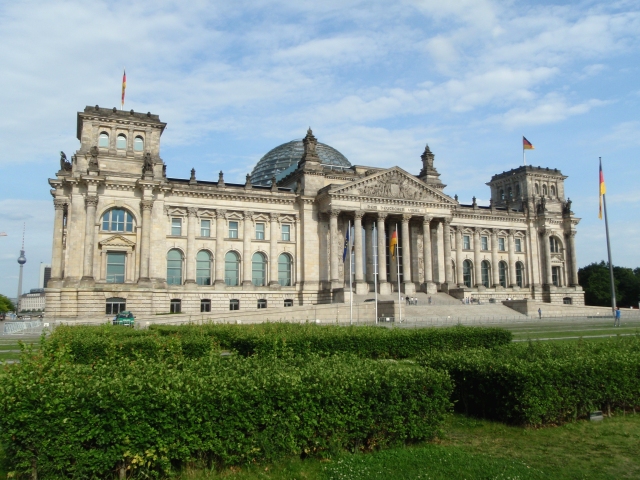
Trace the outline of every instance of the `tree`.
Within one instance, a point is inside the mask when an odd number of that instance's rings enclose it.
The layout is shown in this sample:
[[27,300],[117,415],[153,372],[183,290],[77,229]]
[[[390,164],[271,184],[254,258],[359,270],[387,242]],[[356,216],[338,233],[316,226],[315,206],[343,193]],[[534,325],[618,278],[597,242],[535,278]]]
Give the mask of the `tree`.
[[[602,261],[599,263],[593,263],[578,270],[579,282],[585,292],[585,303],[588,305],[601,306],[611,306],[610,276],[608,264]],[[637,306],[640,295],[640,268],[633,269],[622,267],[618,267],[614,266],[614,281],[616,292],[616,304],[623,307]]]
[[1,314],[9,312],[16,310],[13,304],[8,297],[5,296],[0,294],[0,314]]

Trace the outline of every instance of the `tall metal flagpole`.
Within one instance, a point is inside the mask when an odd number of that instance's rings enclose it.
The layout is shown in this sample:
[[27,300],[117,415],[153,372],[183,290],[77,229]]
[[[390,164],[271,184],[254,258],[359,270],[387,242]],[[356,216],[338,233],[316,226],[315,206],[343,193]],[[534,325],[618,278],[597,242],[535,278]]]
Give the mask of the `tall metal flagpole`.
[[[616,300],[613,267],[611,255],[610,242],[608,224],[607,210],[606,205],[606,194],[602,193],[603,206],[605,223],[606,234],[607,248],[610,277],[611,300],[613,316],[615,317],[616,307]],[[600,165],[600,169],[602,168],[601,163],[601,157],[599,157]]]
[[354,324],[353,323],[353,303],[352,280],[352,248],[351,244],[352,240],[351,229],[351,224],[349,219],[348,229],[349,235],[348,249],[349,247],[349,272],[350,304],[350,325]]
[[[398,253],[399,247],[398,243],[396,243],[395,248],[396,253],[395,258],[396,256],[397,274],[398,291],[399,303],[399,321],[401,324],[402,320],[402,310],[401,295],[400,284],[401,286],[400,278],[399,257]],[[396,238],[398,238],[398,227],[396,222]]]
[[377,231],[375,222],[373,222],[372,231],[373,229],[373,242],[374,264],[374,270],[373,274],[374,278],[375,307],[375,323],[378,324],[378,293],[377,289],[378,273],[378,260],[377,237]]

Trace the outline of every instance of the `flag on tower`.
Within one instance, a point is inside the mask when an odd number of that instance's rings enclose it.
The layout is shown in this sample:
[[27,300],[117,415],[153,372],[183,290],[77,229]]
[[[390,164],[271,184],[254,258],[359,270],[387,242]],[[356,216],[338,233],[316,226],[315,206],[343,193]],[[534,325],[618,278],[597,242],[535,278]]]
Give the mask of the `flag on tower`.
[[397,234],[397,230],[393,232],[389,243],[389,247],[390,253],[393,259],[395,260],[397,247],[398,239]]
[[122,89],[121,107],[121,111],[123,109],[125,101],[126,80],[126,70],[127,69],[123,70]]
[[599,214],[598,218],[601,219],[603,218],[602,213],[602,199],[604,194],[606,194],[606,187],[604,179],[604,175],[603,173],[601,160],[600,158],[599,171]]
[[529,142],[523,135],[523,150],[530,150],[536,148],[531,144],[533,143]]

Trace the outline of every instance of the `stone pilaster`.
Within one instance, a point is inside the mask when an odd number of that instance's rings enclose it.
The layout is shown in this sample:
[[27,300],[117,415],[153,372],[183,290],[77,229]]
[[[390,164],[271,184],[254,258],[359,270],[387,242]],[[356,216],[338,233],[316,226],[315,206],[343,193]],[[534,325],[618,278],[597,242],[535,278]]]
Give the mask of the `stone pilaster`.
[[330,211],[329,218],[330,240],[330,278],[332,289],[343,287],[343,282],[340,282],[339,277],[339,256],[341,251],[340,248],[338,236],[338,218],[340,211],[335,209]]
[[577,257],[576,253],[575,240],[576,230],[571,230],[568,235],[568,241],[570,253],[571,262],[571,267],[570,286],[579,286],[578,273]]
[[545,269],[545,285],[553,285],[552,274],[551,258],[550,241],[551,231],[546,227],[542,233],[543,250]]
[[187,210],[187,238],[186,261],[186,275],[185,284],[195,284],[196,268],[195,239],[196,235],[196,226],[198,219],[198,209],[190,206]]
[[508,255],[509,279],[508,285],[513,288],[517,286],[516,277],[516,273],[515,262],[516,264],[515,255],[515,245],[514,230],[510,230],[508,236]]
[[279,289],[280,285],[278,281],[278,221],[279,217],[278,213],[270,213],[270,263],[269,261],[270,271],[269,287],[273,289]]
[[499,278],[498,252],[498,229],[493,228],[491,235],[491,258],[492,286],[496,287],[500,285]]
[[409,224],[412,217],[409,213],[402,216],[402,248],[404,289],[407,296],[415,293],[415,285],[412,280],[411,263],[410,233]]
[[85,233],[84,252],[83,273],[82,282],[93,281],[93,263],[95,236],[95,220],[96,208],[98,203],[98,199],[97,195],[89,195],[85,196],[86,214]]
[[364,218],[365,246],[365,250],[366,262],[365,266],[366,274],[366,282],[370,284],[374,282],[374,264],[373,231],[373,221],[372,217],[368,216]]
[[482,263],[480,246],[481,248],[480,230],[479,228],[475,228],[473,236],[474,261],[474,265],[475,283],[476,287],[482,287],[482,269],[481,265]]
[[443,225],[443,232],[444,254],[444,268],[445,282],[450,288],[452,285],[452,278],[451,245],[451,238],[450,225],[451,221],[449,218],[445,218],[442,223]]
[[140,272],[138,282],[149,282],[150,263],[151,259],[150,251],[151,225],[151,218],[154,202],[153,200],[142,200],[140,204],[142,212],[141,239],[140,252]]
[[423,287],[423,290],[428,293],[435,293],[435,288],[433,280],[432,250],[431,241],[431,229],[430,227],[431,217],[426,216],[423,220],[423,250],[424,272],[424,279],[425,283]]
[[64,217],[65,209],[67,204],[67,200],[55,198],[54,203],[55,214],[54,219],[52,257],[50,286],[56,286],[62,278],[63,266],[63,251]]
[[225,249],[224,240],[226,232],[226,210],[217,210],[216,215],[216,242],[215,265],[215,288],[219,290],[226,288],[225,279]]
[[462,239],[462,227],[458,226],[455,230],[456,256],[456,263],[457,285],[460,287],[464,287],[463,262],[463,256],[462,246],[463,248]]
[[244,213],[243,245],[243,259],[242,263],[243,267],[243,279],[242,283],[243,289],[249,289],[253,288],[252,283],[252,269],[251,248],[251,244],[253,220],[253,212],[248,211]]
[[362,246],[362,218],[364,214],[362,211],[356,211],[354,215],[354,247],[355,279],[355,290],[356,294],[361,295],[368,293],[368,287],[364,281],[363,262],[362,253],[363,255]]
[[391,293],[391,287],[387,280],[387,271],[386,258],[387,252],[386,247],[386,243],[385,220],[388,214],[382,213],[378,213],[377,220],[377,230],[378,252],[378,270],[379,292],[382,295],[387,295]]

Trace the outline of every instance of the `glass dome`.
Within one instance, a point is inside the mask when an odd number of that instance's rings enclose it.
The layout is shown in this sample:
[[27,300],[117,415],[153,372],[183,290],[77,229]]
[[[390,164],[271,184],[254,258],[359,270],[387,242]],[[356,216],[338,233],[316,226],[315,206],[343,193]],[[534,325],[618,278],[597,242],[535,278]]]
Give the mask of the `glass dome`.
[[[283,173],[287,170],[287,174],[294,170],[304,154],[304,148],[302,140],[294,140],[281,145],[271,150],[260,159],[251,173],[251,183],[255,185],[270,185],[272,177],[276,176],[278,180],[284,177]],[[316,151],[322,164],[331,166],[347,168],[352,166],[345,156],[335,149],[325,144],[317,142]]]

